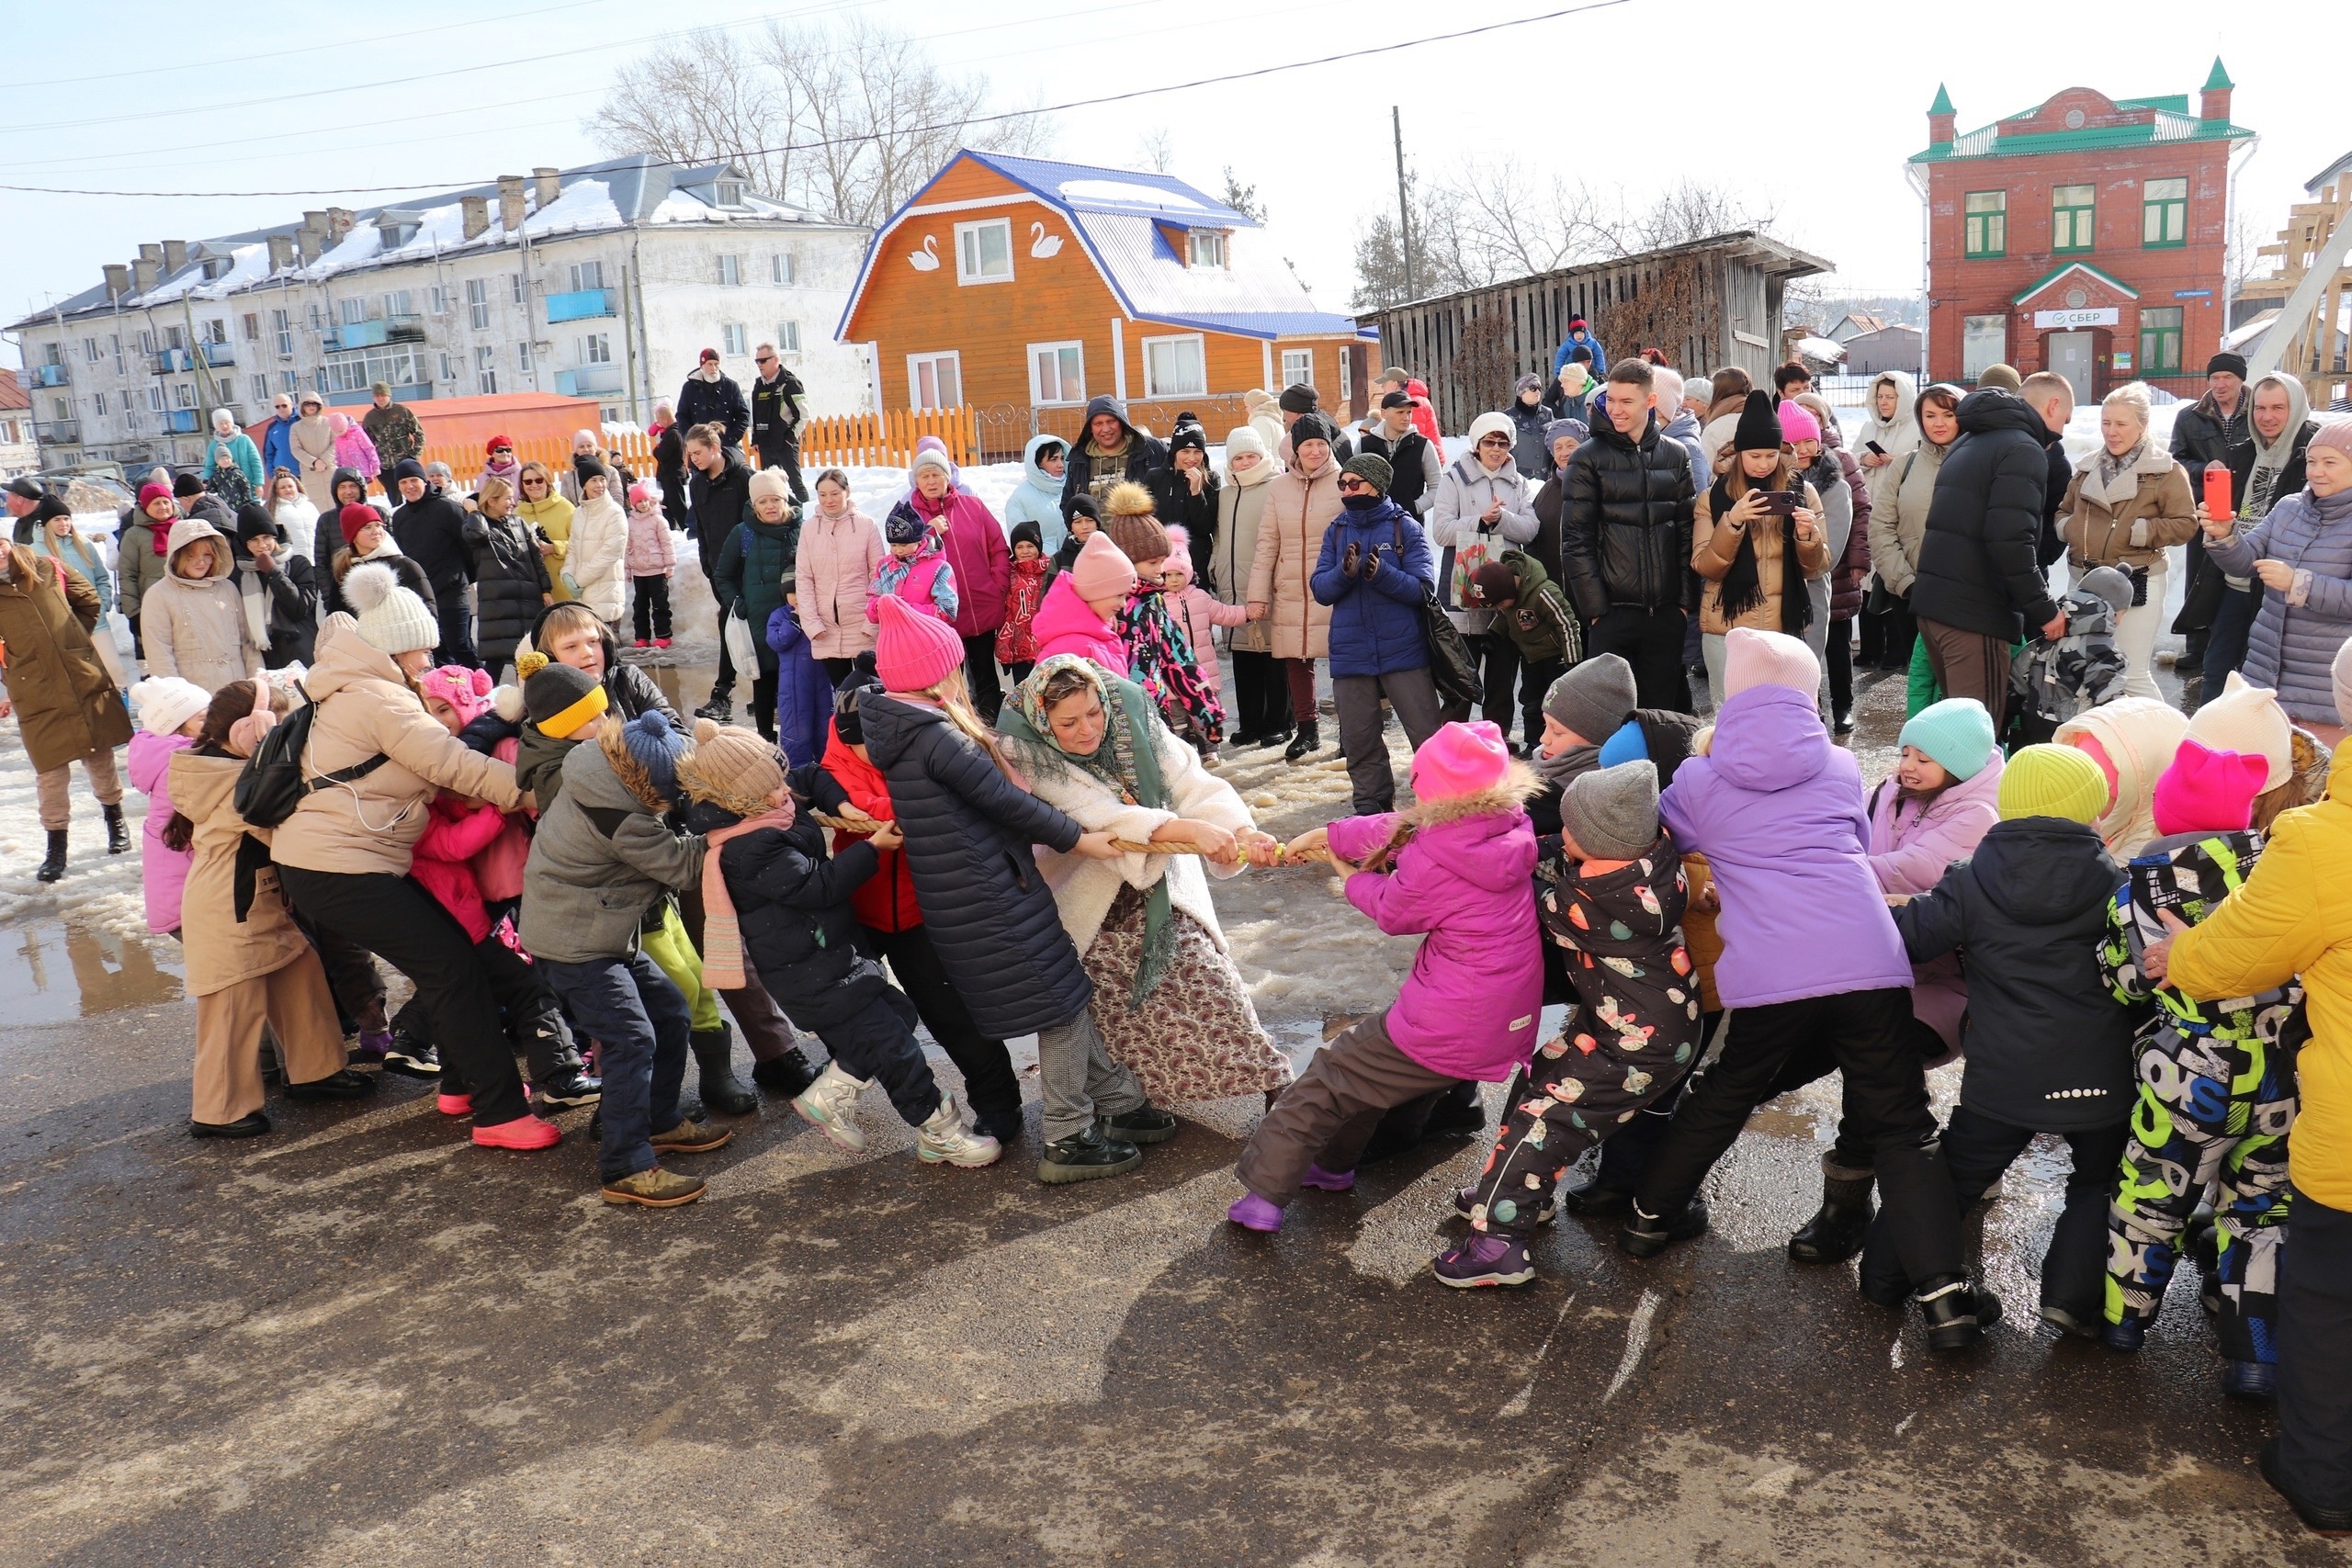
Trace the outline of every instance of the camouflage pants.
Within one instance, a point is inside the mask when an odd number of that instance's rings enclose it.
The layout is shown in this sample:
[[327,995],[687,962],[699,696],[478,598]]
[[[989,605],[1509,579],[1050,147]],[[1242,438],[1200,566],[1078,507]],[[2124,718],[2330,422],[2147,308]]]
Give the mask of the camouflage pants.
[[1472,1224],[1478,1231],[1523,1237],[1533,1232],[1538,1210],[1572,1163],[1681,1083],[1697,1057],[1694,1043],[1670,1035],[1642,1051],[1627,1050],[1615,1032],[1583,1026],[1578,1013],[1571,1012],[1565,1033],[1539,1047],[1530,1066],[1519,1069],[1507,1087],[1504,1115],[1496,1143],[1476,1183]]
[[2289,1133],[2298,1110],[2291,1055],[2274,1042],[2190,1033],[2165,1024],[2143,1042],[2138,1063],[2139,1096],[2110,1212],[2106,1316],[2109,1322],[2154,1321],[2175,1266],[2180,1235],[2197,1204],[2210,1193],[2215,1209],[2220,1348],[2231,1359],[2275,1362],[2276,1272],[2289,1210]]

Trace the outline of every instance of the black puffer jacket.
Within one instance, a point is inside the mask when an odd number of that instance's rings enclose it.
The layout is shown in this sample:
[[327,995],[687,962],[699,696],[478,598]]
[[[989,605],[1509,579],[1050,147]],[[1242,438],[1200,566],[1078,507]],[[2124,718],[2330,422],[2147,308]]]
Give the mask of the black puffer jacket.
[[803,1027],[821,1027],[820,1020],[800,1018],[805,1004],[837,1001],[825,994],[850,984],[862,969],[877,993],[884,983],[871,962],[861,959],[854,943],[856,922],[849,897],[878,870],[877,852],[863,839],[848,843],[837,857],[827,857],[824,829],[804,812],[788,830],[764,829],[730,840],[721,849],[720,866],[740,922],[744,947],[774,997],[788,1000]]
[[1117,419],[1130,435],[1122,478],[1140,482],[1150,469],[1168,467],[1168,447],[1157,439],[1138,434],[1128,421],[1125,401],[1110,394],[1099,394],[1089,400],[1077,439],[1069,450],[1062,500],[1065,518],[1069,513],[1069,503],[1075,497],[1091,492],[1091,420],[1106,413]]
[[2170,455],[2191,469],[2193,484],[2201,485],[2201,474],[2206,464],[2216,460],[2231,466],[2238,449],[2250,445],[2253,439],[2250,423],[2252,388],[2242,391],[2234,412],[2224,416],[2210,391],[2176,416]]
[[1555,417],[1542,400],[1531,405],[1516,396],[1504,412],[1513,426],[1513,461],[1520,473],[1531,481],[1540,483],[1552,474],[1554,467],[1544,432]]
[[652,446],[656,481],[662,493],[662,511],[672,530],[684,530],[687,524],[687,467],[684,456],[682,428],[674,423],[663,428]]
[[503,519],[493,521],[484,513],[469,513],[465,533],[474,558],[477,590],[477,646],[485,666],[495,672],[513,657],[517,645],[536,623],[553,584],[530,525],[512,511]]
[[473,555],[465,536],[469,513],[454,500],[428,486],[425,493],[417,501],[401,505],[392,515],[392,534],[402,553],[418,563],[437,594],[460,593],[476,570]]
[[750,514],[749,486],[752,470],[739,448],[731,445],[722,448],[722,468],[715,478],[688,464],[687,495],[706,581],[715,581],[719,553],[735,527]]
[[2133,1107],[2133,1010],[2116,1001],[2101,981],[2098,949],[2107,929],[2109,901],[2124,879],[2093,827],[2041,816],[1997,822],[1969,859],[1951,865],[1935,888],[1892,911],[1915,964],[1964,947],[1969,984],[1962,1102],[1987,1117],[2038,1132],[2057,1133],[2119,1124]]
[[1067,853],[1082,835],[1078,822],[1011,784],[983,751],[936,710],[870,692],[860,706],[869,759],[883,771],[906,841],[905,856],[933,948],[984,1038],[1010,1038],[1069,1021],[1090,1004],[1093,990],[1031,850],[1038,842]]
[[269,635],[264,656],[265,668],[276,670],[298,661],[307,666],[312,661],[318,616],[316,578],[312,563],[305,557],[280,552],[271,571],[260,571],[253,563],[253,556],[239,540],[232,577],[242,593],[247,577],[256,580],[268,601],[267,626]]
[[1216,537],[1220,482],[1213,469],[1204,470],[1203,489],[1194,496],[1183,473],[1172,467],[1147,470],[1141,482],[1153,498],[1155,516],[1165,526],[1181,525],[1186,529],[1195,581],[1222,588],[1211,582],[1211,547]]
[[1971,392],[1959,406],[1960,434],[1940,468],[1925,526],[1910,605],[1915,616],[2012,643],[2057,615],[2039,559],[2047,467],[2041,417],[2016,394],[1994,387]]
[[1559,547],[1563,578],[1579,615],[1589,624],[1612,607],[1629,605],[1651,611],[1687,604],[1695,498],[1687,447],[1662,436],[1654,412],[1637,444],[1605,420],[1574,453],[1566,474]]

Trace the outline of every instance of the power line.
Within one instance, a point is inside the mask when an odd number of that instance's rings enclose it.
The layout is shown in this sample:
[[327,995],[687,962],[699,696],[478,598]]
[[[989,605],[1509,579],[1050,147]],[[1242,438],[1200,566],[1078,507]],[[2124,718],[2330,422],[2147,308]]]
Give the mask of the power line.
[[[951,121],[736,151],[728,156],[749,159],[876,141],[885,134],[913,135],[965,128],[1109,105],[1271,76],[1479,36],[1632,4],[1634,0],[1589,0],[1580,4],[1525,17],[1298,61],[1168,85],[1031,107],[960,118]],[[489,178],[383,186],[272,190],[204,191],[105,190],[0,183],[0,190],[36,194],[150,199],[272,197],[384,195],[489,185]],[[692,167],[707,161],[702,158],[648,159],[649,167]]]

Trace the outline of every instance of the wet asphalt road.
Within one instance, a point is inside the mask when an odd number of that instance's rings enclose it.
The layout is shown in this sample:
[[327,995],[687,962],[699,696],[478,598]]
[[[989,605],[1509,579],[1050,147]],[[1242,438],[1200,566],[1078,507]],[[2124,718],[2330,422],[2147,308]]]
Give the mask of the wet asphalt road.
[[[1542,1282],[1522,1292],[1446,1292],[1425,1275],[1447,1189],[1477,1156],[1466,1142],[1370,1169],[1352,1196],[1306,1195],[1277,1238],[1236,1234],[1221,1221],[1248,1106],[1204,1108],[1133,1178],[1050,1191],[1029,1178],[1035,1144],[984,1173],[918,1168],[905,1130],[870,1106],[868,1154],[842,1156],[771,1100],[701,1170],[711,1197],[676,1213],[610,1212],[595,1201],[582,1111],[550,1156],[472,1151],[419,1084],[393,1078],[360,1110],[271,1102],[275,1136],[231,1147],[185,1138],[187,1002],[170,998],[169,953],[128,955],[69,927],[26,931],[0,1043],[0,1564],[1193,1563],[1197,1564],[2331,1563],[2343,1554],[2298,1528],[2253,1471],[2267,1416],[2225,1405],[2189,1279],[2140,1358],[2057,1337],[2029,1320],[2064,1156],[2037,1149],[1983,1214],[1986,1270],[2013,1315],[1971,1359],[1930,1362],[1913,1326],[1859,1301],[1848,1269],[1800,1269],[1780,1249],[1811,1208],[1836,1104],[1826,1084],[1766,1109],[1710,1184],[1715,1233],[1647,1265],[1616,1255],[1605,1230],[1569,1220],[1541,1239]],[[1901,695],[1891,677],[1865,697],[1865,771],[1883,772]],[[1312,1040],[1317,1020],[1283,1020],[1286,1039]]]

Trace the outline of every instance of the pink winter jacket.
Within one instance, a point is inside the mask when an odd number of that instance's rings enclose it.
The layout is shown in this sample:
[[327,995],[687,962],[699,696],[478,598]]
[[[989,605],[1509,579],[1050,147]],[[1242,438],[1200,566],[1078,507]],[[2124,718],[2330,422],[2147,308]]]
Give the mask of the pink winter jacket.
[[142,828],[141,867],[146,916],[149,931],[160,934],[178,930],[181,924],[183,892],[193,857],[191,851],[175,852],[164,847],[161,835],[175,811],[169,790],[168,770],[172,754],[193,746],[191,739],[176,734],[159,736],[141,730],[133,735],[128,746],[127,763],[131,786],[148,795],[148,805]]
[[853,506],[838,518],[828,517],[820,509],[812,508],[805,514],[797,547],[795,572],[797,618],[817,659],[851,659],[875,646],[874,619],[867,615],[875,573],[888,553],[881,530],[871,517]]
[[380,459],[372,441],[363,427],[355,421],[335,437],[335,459],[337,466],[354,468],[367,480],[378,478],[381,468]]
[[[482,898],[494,902],[516,899],[522,896],[525,872],[532,841],[528,813],[519,810],[506,814],[505,829],[472,859],[471,865]],[[519,755],[519,739],[511,737],[497,743],[491,755],[512,765]]]
[[1163,595],[1167,609],[1187,635],[1199,671],[1212,693],[1222,695],[1221,668],[1214,638],[1214,627],[1245,625],[1248,612],[1244,604],[1225,604],[1193,581],[1190,558],[1181,551],[1170,554],[1166,570],[1179,577],[1184,586]]
[[944,517],[944,548],[954,572],[959,600],[954,621],[959,637],[971,637],[994,631],[1002,622],[1010,580],[1011,555],[1006,530],[982,501],[959,486],[953,486],[935,502],[916,491],[909,498],[915,513],[934,525]]
[[[1920,895],[1934,889],[1951,863],[1968,858],[1998,818],[1996,801],[2003,760],[1996,749],[1984,767],[1969,779],[1953,784],[1924,808],[1902,800],[1892,777],[1880,784],[1871,798],[1868,856],[1882,889],[1891,895]],[[1965,979],[1956,953],[1913,965],[1912,1002],[1915,1016],[1936,1030],[1946,1044],[1946,1061],[1960,1051],[1962,1020],[1968,1003]]]
[[1407,1055],[1430,1070],[1460,1078],[1499,1081],[1532,1058],[1542,1006],[1543,978],[1539,928],[1530,881],[1538,852],[1532,822],[1514,795],[1496,793],[1422,805],[1411,812],[1346,818],[1329,825],[1328,842],[1334,855],[1357,863],[1389,841],[1400,819],[1420,824],[1386,873],[1359,872],[1346,881],[1347,898],[1389,935],[1427,933],[1385,1023],[1388,1036]]
[[1097,616],[1077,592],[1070,573],[1063,572],[1054,576],[1032,625],[1038,662],[1062,653],[1076,654],[1115,674],[1125,676],[1129,671],[1126,650],[1115,626]]
[[665,518],[657,505],[643,511],[633,510],[628,513],[627,539],[624,555],[624,570],[632,578],[665,577],[671,575],[676,564],[675,544]]

